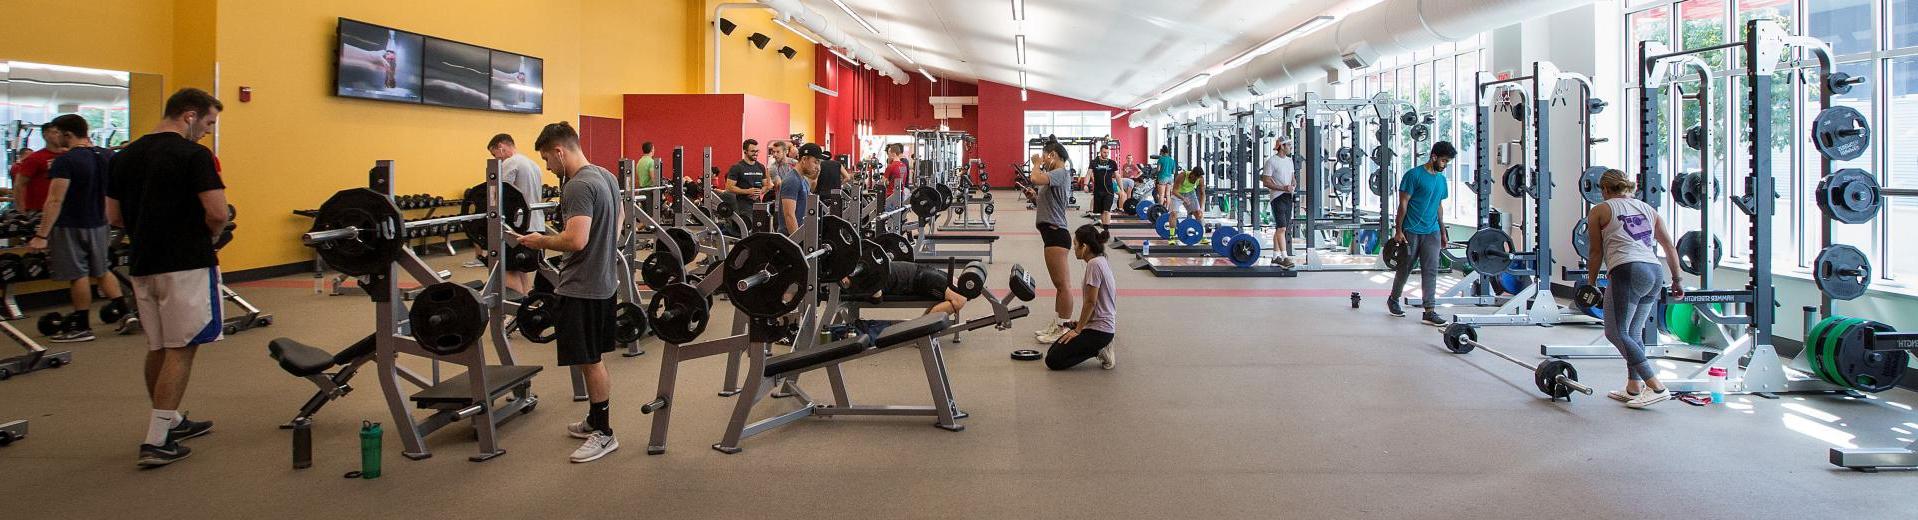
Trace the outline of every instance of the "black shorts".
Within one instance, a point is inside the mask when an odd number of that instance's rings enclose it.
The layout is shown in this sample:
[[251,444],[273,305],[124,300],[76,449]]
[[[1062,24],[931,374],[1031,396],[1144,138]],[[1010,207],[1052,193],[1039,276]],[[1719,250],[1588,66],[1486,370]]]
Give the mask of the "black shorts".
[[1114,195],[1110,193],[1094,193],[1093,212],[1106,212],[1111,211],[1114,201]]
[[1037,227],[1045,247],[1055,247],[1064,248],[1070,250],[1072,247],[1072,241],[1071,234],[1063,228],[1049,223],[1037,223]]
[[614,298],[596,299],[575,298],[559,295],[558,300],[556,330],[557,359],[559,366],[587,365],[599,362],[603,353],[614,351],[616,345],[614,319],[616,302]]
[[1291,227],[1295,211],[1295,195],[1291,193],[1282,193],[1271,200],[1273,216],[1274,227]]

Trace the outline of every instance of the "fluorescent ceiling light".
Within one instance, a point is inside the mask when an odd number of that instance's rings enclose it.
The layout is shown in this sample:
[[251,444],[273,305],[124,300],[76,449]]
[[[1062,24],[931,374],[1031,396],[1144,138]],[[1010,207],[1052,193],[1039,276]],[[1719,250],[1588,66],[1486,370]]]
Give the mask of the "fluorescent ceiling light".
[[1026,39],[1025,35],[1021,34],[1015,36],[1015,42],[1017,53],[1017,60],[1018,64],[1022,65],[1026,64]]
[[916,64],[917,62],[892,43],[887,43],[886,46],[909,63],[912,64]]
[[1023,102],[1028,101],[1028,91],[1022,88],[1021,93],[1021,101]]
[[836,48],[828,47],[829,51],[833,54],[846,61],[855,64],[860,63],[855,59]]
[[816,45],[820,43],[819,41],[806,33],[788,24],[779,18],[775,17],[772,21],[778,25],[808,41]]
[[1258,47],[1243,53],[1229,60],[1223,65],[1224,69],[1236,68],[1258,57],[1271,52],[1285,45],[1298,38],[1330,24],[1335,18],[1331,16],[1321,15],[1308,20],[1274,37]]
[[1014,21],[1024,21],[1026,17],[1025,10],[1024,0],[1011,0]]
[[843,11],[864,28],[875,35],[881,32],[863,17],[857,13],[842,0],[832,0],[834,4],[838,6]]
[[1019,70],[1019,85],[1022,90],[1027,89],[1027,83],[1026,72],[1023,70]]
[[1128,110],[1117,111],[1112,117],[1111,115],[1110,120],[1115,120],[1126,115],[1131,112]]
[[919,67],[917,71],[930,81],[935,83],[938,81],[937,78],[932,75],[923,67]]
[[1188,91],[1203,85],[1205,81],[1211,77],[1211,74],[1200,74],[1194,76],[1183,82],[1163,92],[1158,97],[1162,99],[1169,99],[1174,98]]

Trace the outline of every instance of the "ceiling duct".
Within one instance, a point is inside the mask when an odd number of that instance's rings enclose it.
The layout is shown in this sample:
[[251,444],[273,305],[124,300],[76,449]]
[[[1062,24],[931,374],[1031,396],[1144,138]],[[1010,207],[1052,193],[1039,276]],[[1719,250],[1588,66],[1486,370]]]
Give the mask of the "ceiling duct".
[[830,23],[823,15],[804,6],[797,0],[758,0],[758,3],[775,11],[776,15],[804,27],[822,39],[822,44],[840,49],[861,63],[871,66],[881,75],[889,78],[896,84],[907,84],[911,75],[884,59],[880,54]]

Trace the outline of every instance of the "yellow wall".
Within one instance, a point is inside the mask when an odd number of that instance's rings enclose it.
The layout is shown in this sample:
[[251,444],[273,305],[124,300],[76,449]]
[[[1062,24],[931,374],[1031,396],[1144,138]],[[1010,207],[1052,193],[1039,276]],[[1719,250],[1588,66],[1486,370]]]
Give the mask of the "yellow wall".
[[[722,72],[719,92],[749,94],[786,103],[790,106],[791,132],[810,132],[814,122],[814,93],[809,86],[814,78],[813,61],[813,44],[799,36],[771,22],[774,12],[764,8],[729,8],[722,16],[739,24],[731,35],[722,36],[719,47]],[[700,22],[702,38],[699,44],[705,56],[710,56],[713,51],[712,35],[720,31],[709,22],[713,17],[713,9],[726,0],[709,0]],[[702,60],[702,74],[698,80],[699,88],[708,88],[712,81],[712,61]],[[765,49],[757,49],[745,39],[756,31],[772,37]],[[792,46],[798,53],[790,61],[776,51],[782,46]],[[809,134],[808,141],[817,139]]]
[[[170,1],[115,0],[85,4],[85,14],[70,16],[55,13],[70,13],[78,4],[66,1],[44,0],[8,0],[5,4],[7,38],[0,38],[0,60],[15,60],[136,72],[160,73],[171,77],[173,70],[174,28],[173,17],[175,10]],[[85,28],[70,38],[56,37],[56,33],[76,31],[75,22],[83,22]]]
[[[527,145],[543,124],[586,116],[623,117],[622,93],[707,93],[711,0],[466,0],[451,8],[448,3],[381,0],[335,0],[324,2],[264,2],[229,0],[97,0],[89,20],[91,30],[116,36],[69,48],[47,38],[0,39],[0,58],[164,74],[168,91],[184,86],[208,88],[227,104],[215,138],[207,142],[221,158],[230,199],[242,210],[241,230],[222,254],[222,265],[230,271],[300,262],[313,255],[294,238],[312,223],[291,210],[315,208],[338,189],[364,185],[366,172],[377,159],[396,160],[397,192],[453,196],[480,179],[487,156],[482,148],[492,134],[507,131]],[[338,98],[332,95],[336,19],[346,17],[545,59],[545,114],[527,115]],[[743,92],[790,103],[795,131],[812,126],[811,45],[772,23],[764,9],[729,10],[744,30],[726,38],[726,91]],[[47,34],[59,18],[27,17],[9,23],[20,34]],[[65,10],[67,4],[43,0],[15,0],[25,12]],[[743,38],[755,30],[775,38],[767,50],[750,49]],[[800,52],[792,61],[772,51],[789,44]],[[236,93],[241,86],[253,89],[253,101],[240,104]]]

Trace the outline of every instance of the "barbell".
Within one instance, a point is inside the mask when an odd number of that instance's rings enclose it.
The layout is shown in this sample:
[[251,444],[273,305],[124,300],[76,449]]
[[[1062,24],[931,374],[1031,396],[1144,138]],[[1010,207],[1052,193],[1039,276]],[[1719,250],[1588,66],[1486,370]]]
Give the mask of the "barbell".
[[1588,395],[1594,394],[1592,388],[1579,382],[1576,368],[1569,362],[1557,359],[1551,359],[1535,365],[1518,359],[1478,342],[1476,327],[1457,323],[1449,324],[1444,333],[1445,346],[1453,353],[1464,354],[1476,350],[1483,350],[1509,362],[1533,370],[1535,383],[1538,389],[1553,400],[1563,399],[1569,401],[1574,391]]

